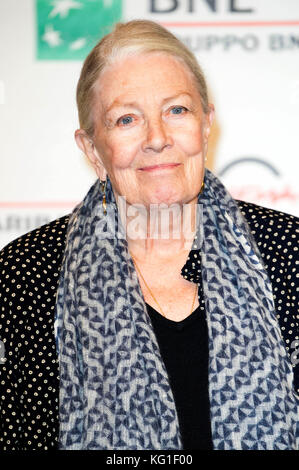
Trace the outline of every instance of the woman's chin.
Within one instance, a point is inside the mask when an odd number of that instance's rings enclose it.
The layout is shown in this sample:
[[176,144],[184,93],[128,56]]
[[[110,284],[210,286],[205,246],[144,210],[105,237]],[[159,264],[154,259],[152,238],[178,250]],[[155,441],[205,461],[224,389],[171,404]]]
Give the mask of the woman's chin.
[[144,198],[145,202],[146,205],[157,204],[164,204],[168,206],[174,204],[182,204],[186,199],[185,195],[178,191],[174,191],[173,189],[167,189],[162,187],[155,191],[155,192],[148,195],[148,197]]

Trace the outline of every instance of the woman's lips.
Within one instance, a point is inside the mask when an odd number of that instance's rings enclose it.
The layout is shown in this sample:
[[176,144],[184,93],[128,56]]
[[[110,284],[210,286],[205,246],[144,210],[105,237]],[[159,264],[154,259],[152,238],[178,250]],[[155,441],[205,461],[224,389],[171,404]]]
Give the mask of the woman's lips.
[[156,165],[139,168],[139,170],[144,171],[151,171],[168,169],[176,167],[180,165],[180,163],[166,163],[164,164]]

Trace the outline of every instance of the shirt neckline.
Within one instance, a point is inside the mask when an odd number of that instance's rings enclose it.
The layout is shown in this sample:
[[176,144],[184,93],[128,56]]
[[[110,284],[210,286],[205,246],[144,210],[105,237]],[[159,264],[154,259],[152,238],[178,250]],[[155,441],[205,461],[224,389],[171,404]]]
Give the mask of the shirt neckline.
[[200,310],[200,305],[189,315],[187,317],[180,321],[176,321],[169,319],[165,317],[156,310],[150,305],[146,303],[146,306],[149,313],[151,317],[154,321],[173,329],[181,330],[187,326],[188,326],[194,322],[202,317],[203,317],[203,313],[201,309]]

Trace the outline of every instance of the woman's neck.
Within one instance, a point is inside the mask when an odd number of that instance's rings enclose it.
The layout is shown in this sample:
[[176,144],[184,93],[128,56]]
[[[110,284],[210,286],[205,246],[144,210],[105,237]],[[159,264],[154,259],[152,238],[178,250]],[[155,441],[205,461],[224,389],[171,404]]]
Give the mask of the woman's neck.
[[130,253],[138,260],[145,262],[165,261],[177,257],[185,257],[190,250],[193,242],[199,217],[197,201],[196,199],[184,205],[174,204],[170,206],[159,204],[151,205],[148,209],[143,206],[134,206],[127,204],[126,210],[126,214],[122,211],[121,219],[123,224],[126,228],[126,236]]

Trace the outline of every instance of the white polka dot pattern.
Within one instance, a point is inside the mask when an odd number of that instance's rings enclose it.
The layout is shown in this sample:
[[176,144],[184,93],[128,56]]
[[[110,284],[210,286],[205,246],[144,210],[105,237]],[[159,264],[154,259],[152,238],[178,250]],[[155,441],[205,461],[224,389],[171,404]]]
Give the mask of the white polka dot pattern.
[[0,337],[5,346],[6,356],[4,364],[0,366],[0,449],[9,450],[51,449],[56,446],[58,430],[58,366],[53,329],[55,301],[60,266],[62,257],[68,218],[65,217],[19,238],[6,247],[0,254]]

